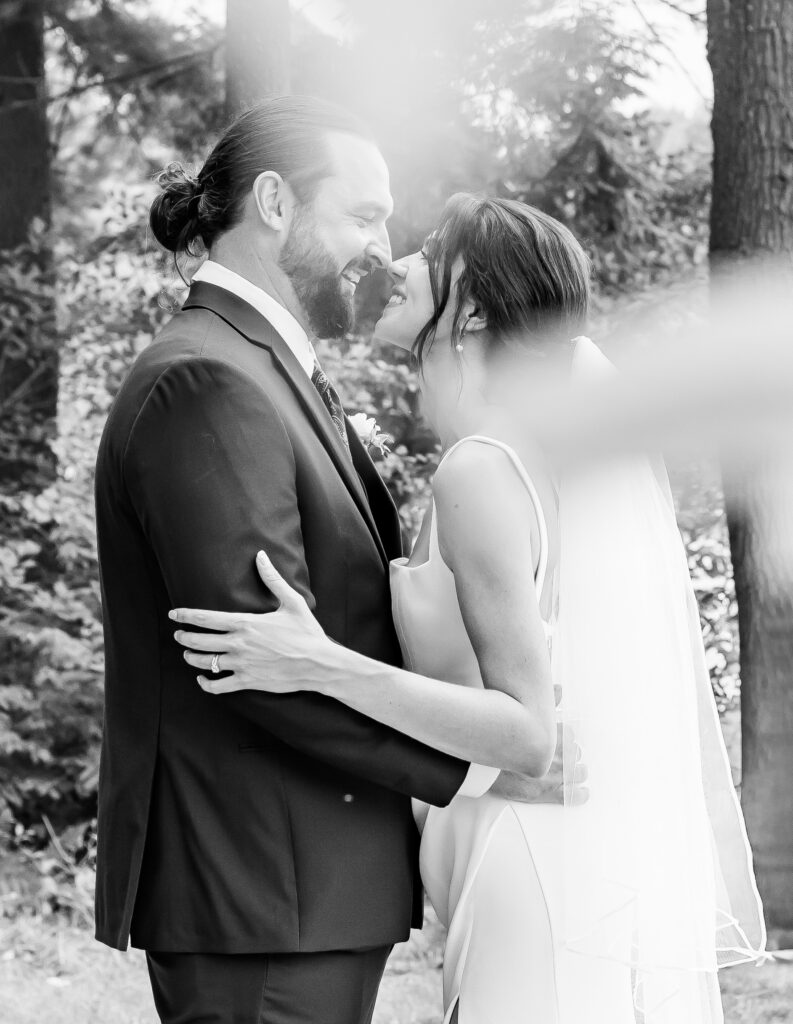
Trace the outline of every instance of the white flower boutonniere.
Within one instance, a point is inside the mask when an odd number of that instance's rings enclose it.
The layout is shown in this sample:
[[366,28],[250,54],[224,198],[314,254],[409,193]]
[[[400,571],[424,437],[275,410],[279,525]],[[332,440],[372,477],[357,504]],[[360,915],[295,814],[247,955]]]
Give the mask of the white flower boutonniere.
[[360,440],[370,453],[377,451],[384,458],[390,454],[389,444],[392,443],[392,438],[381,430],[375,419],[363,413],[358,413],[348,417]]

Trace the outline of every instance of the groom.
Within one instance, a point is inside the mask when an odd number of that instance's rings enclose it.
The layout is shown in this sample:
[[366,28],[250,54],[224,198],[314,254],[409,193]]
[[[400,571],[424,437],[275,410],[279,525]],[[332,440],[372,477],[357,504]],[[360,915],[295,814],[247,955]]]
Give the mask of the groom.
[[317,100],[294,97],[267,101],[244,114],[227,129],[196,178],[172,164],[150,214],[153,234],[176,254],[204,245],[210,257],[195,275],[186,303],[136,362],[115,400],[100,446],[95,484],[106,641],[106,708],[100,784],[96,915],[98,940],[121,950],[131,943],[146,950],[155,1001],[161,1021],[250,1024],[355,1024],[371,1020],[378,985],[391,947],[422,921],[411,795],[444,806],[457,794],[482,795],[496,776],[439,753],[321,696],[303,693],[280,697],[246,691],[217,700],[201,690],[173,637],[167,611],[177,605],[246,611],[272,611],[276,603],[257,578],[252,555],[263,547],[286,579],[305,597],[325,631],[338,642],[389,664],[401,661],[390,610],[388,563],[401,554],[399,521],[392,502],[314,355],[312,337],[341,337],[352,327],[354,290],[362,275],[391,259],[385,223],[392,210],[387,167],[366,129],[346,113]]

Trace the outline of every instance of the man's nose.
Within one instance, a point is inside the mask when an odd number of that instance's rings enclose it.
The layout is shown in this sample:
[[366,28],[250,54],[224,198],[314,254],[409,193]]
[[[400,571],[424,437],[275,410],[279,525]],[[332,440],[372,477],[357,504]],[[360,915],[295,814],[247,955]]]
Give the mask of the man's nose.
[[388,269],[392,259],[390,240],[385,226],[373,229],[373,236],[367,247],[366,252],[367,257],[374,263],[382,269]]

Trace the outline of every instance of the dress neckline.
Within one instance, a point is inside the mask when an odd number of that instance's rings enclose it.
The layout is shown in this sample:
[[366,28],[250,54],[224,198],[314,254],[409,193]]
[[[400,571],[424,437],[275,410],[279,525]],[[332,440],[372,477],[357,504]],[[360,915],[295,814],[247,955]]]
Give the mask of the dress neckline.
[[[538,492],[526,469],[515,450],[502,441],[484,435],[472,434],[461,438],[444,453],[439,461],[436,473],[451,454],[465,442],[474,441],[489,444],[502,450],[509,457],[527,489],[537,518],[540,537],[540,549],[537,570],[535,576],[535,587],[538,600],[542,599],[547,572],[549,557],[549,542],[547,524]],[[427,559],[416,565],[409,565],[406,557],[394,560],[390,563],[396,568],[416,572],[429,566],[433,561],[433,553],[437,551],[437,557],[441,559],[437,535],[437,517],[434,499],[428,512],[431,516],[430,531]],[[444,568],[450,571],[443,561]]]

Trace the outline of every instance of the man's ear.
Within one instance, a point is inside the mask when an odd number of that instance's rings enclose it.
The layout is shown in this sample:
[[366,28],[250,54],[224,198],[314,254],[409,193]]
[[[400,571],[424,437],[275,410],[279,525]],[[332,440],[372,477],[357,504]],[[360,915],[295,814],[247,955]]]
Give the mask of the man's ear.
[[291,188],[275,171],[265,171],[258,175],[253,184],[252,191],[258,214],[263,224],[275,231],[280,233],[287,228],[294,203],[294,198]]

